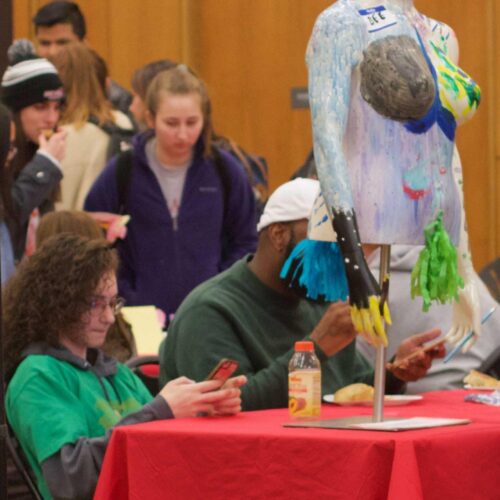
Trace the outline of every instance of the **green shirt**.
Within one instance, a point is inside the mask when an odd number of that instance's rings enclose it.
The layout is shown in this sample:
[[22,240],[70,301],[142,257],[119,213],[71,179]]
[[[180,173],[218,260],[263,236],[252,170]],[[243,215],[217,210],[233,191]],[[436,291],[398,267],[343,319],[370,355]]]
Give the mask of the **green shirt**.
[[141,408],[145,404],[152,400],[152,396],[142,383],[126,366],[119,364],[117,374],[98,378],[92,370],[82,370],[69,363],[47,355],[29,355],[19,366],[8,386],[6,397],[6,410],[9,421],[36,476],[39,488],[44,498],[51,498],[41,470],[41,463],[61,449],[64,445],[74,443],[81,437],[101,437],[124,416]]
[[[301,299],[291,299],[271,289],[262,283],[249,268],[246,258],[237,262],[229,269],[199,286],[189,294],[177,312],[166,339],[160,350],[160,380],[162,384],[181,375],[185,375],[195,380],[203,380],[222,357],[232,358],[239,362],[238,372],[247,375],[248,383],[242,387],[242,397],[243,409],[247,410],[286,407],[288,403],[288,363],[292,354],[295,341],[307,339],[327,309],[327,304],[317,304]],[[357,350],[354,342],[329,359],[316,345],[316,353],[321,362],[323,394],[331,393],[344,386],[356,382],[373,383],[373,369]]]

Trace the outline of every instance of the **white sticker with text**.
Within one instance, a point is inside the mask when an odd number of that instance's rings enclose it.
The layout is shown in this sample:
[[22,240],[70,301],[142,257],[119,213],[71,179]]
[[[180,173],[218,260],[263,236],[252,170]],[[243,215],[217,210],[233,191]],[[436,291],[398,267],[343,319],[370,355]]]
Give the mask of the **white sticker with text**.
[[382,5],[371,8],[358,10],[358,12],[364,20],[367,26],[369,34],[386,29],[397,24],[397,20],[396,15],[392,12],[386,9],[386,7]]

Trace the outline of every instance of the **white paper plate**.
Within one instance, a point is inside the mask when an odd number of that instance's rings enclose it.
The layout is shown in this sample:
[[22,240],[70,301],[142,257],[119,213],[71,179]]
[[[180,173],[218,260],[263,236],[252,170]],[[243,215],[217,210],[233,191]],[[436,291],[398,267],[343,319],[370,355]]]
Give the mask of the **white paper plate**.
[[[386,395],[384,398],[384,406],[394,406],[410,404],[410,403],[424,399],[422,395]],[[323,401],[327,403],[334,404],[341,406],[373,406],[373,401],[344,402],[339,403],[334,401],[334,394],[328,394],[323,397]]]
[[491,387],[485,386],[477,387],[469,385],[470,384],[465,384],[464,387],[464,389],[472,391],[491,391],[500,390],[500,387],[496,387],[490,386]]

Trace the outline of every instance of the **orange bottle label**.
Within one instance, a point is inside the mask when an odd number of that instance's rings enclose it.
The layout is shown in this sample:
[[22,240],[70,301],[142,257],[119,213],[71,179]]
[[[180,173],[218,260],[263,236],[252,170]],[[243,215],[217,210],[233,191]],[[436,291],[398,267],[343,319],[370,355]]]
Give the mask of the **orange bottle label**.
[[289,373],[289,410],[290,416],[295,418],[310,417],[319,417],[321,410],[321,370],[298,370]]

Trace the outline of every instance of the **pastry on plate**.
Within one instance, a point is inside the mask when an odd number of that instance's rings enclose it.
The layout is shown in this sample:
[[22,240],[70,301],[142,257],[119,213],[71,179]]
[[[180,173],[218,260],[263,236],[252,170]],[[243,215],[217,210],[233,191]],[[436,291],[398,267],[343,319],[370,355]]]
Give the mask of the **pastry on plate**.
[[491,388],[496,387],[500,387],[499,380],[491,376],[478,371],[473,369],[469,373],[462,381],[472,387],[487,387]]
[[369,385],[361,383],[355,383],[344,387],[336,391],[334,395],[334,401],[337,403],[351,402],[368,401],[372,401],[374,396],[374,388]]

